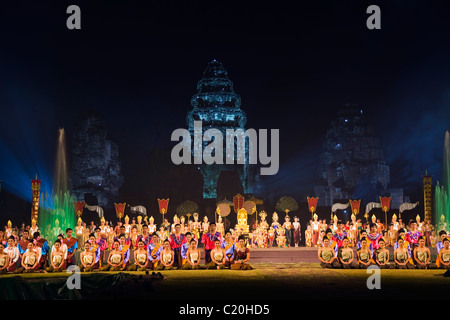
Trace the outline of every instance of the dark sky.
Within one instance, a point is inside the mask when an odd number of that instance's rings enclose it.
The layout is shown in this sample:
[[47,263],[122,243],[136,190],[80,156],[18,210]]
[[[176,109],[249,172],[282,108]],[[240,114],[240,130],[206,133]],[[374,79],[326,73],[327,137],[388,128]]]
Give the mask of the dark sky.
[[[316,165],[326,131],[336,111],[345,103],[359,103],[377,131],[391,169],[392,187],[421,182],[421,176],[426,170],[438,178],[441,172],[444,135],[450,128],[450,83],[449,6],[443,1],[276,1],[179,1],[111,1],[65,1],[10,1],[2,5],[0,12],[0,178],[6,188],[24,197],[29,197],[29,181],[37,172],[42,178],[53,175],[57,130],[63,126],[69,135],[75,119],[86,108],[99,110],[105,116],[111,137],[118,142],[125,172],[129,172],[154,147],[173,146],[169,136],[174,129],[186,127],[186,113],[191,109],[190,98],[196,91],[196,85],[209,61],[216,59],[222,62],[242,99],[242,108],[247,114],[247,128],[280,129],[280,172],[269,179],[273,187],[295,195],[312,189],[316,174]],[[68,30],[66,9],[72,3],[81,7],[82,30]],[[368,30],[366,9],[372,3],[381,7],[381,30]]]

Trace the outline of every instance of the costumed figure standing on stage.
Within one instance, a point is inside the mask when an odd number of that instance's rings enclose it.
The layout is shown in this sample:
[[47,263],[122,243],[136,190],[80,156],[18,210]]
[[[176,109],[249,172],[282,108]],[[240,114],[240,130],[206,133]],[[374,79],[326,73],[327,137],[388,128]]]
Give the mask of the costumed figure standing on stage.
[[318,239],[320,231],[320,222],[318,221],[318,217],[317,213],[314,213],[313,217],[313,221],[311,222],[312,232],[313,233],[312,238],[312,244],[313,246],[317,246]]
[[297,216],[294,217],[294,222],[292,223],[293,227],[293,235],[294,243],[295,247],[299,247],[299,246],[301,239],[301,225]]
[[170,246],[174,253],[174,260],[172,264],[174,268],[175,267],[179,268],[182,266],[181,247],[186,241],[185,235],[181,233],[181,226],[178,222],[175,226],[174,232],[170,234],[169,239]]
[[154,219],[152,215],[149,219],[148,231],[151,236],[153,233],[157,231],[157,226],[158,225],[154,224]]
[[[273,228],[275,236],[275,238],[277,238],[279,233],[279,229],[281,226],[279,222],[278,221],[278,214],[275,212],[274,212],[272,217],[272,221],[271,228]],[[275,243],[270,244],[273,246],[277,246],[277,244]]]
[[305,231],[305,243],[306,247],[312,247],[313,245],[313,232],[312,227],[311,225],[307,225],[307,227]]
[[285,219],[285,221],[282,226],[285,231],[286,242],[286,246],[289,247],[291,246],[292,232],[292,224],[290,220],[290,218],[288,214],[286,214]]
[[193,215],[194,220],[191,224],[191,229],[190,231],[193,235],[195,240],[196,238],[197,242],[200,238],[201,223],[198,220],[199,216],[197,212],[196,211]]

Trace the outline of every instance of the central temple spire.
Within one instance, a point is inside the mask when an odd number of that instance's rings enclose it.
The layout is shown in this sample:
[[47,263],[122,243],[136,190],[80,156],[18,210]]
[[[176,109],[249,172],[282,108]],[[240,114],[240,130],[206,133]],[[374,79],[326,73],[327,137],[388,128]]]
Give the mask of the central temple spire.
[[[194,136],[194,121],[202,121],[202,127],[203,133],[207,130],[213,128],[220,130],[225,137],[226,129],[243,129],[247,121],[246,113],[241,108],[241,96],[234,91],[233,83],[228,77],[228,72],[219,61],[213,59],[207,66],[203,73],[202,77],[197,84],[197,93],[192,96],[191,101],[192,110],[187,113],[187,123],[191,136]],[[221,172],[226,171],[237,171],[245,193],[252,193],[256,177],[256,168],[250,167],[248,161],[243,165],[215,164],[209,165],[203,164],[198,167],[202,174],[203,178],[203,198],[217,198],[217,184]],[[248,144],[245,151],[246,159],[248,159]],[[208,144],[205,140],[203,148]]]

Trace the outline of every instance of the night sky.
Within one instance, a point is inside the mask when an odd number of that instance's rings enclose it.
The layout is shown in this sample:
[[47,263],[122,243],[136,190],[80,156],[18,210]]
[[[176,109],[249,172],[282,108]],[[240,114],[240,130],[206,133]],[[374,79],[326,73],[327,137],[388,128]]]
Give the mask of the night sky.
[[[216,59],[222,62],[242,99],[242,107],[248,118],[246,128],[280,129],[280,169],[278,174],[265,180],[275,192],[299,197],[311,192],[318,177],[316,166],[326,131],[337,110],[346,103],[360,104],[382,143],[387,164],[391,167],[391,187],[421,186],[421,176],[426,171],[439,179],[442,169],[442,152],[445,131],[450,129],[450,78],[449,5],[442,1],[311,1],[305,2],[242,1],[238,2],[218,1],[109,1],[57,1],[41,3],[37,1],[9,1],[0,7],[0,178],[3,188],[24,198],[31,198],[30,181],[37,172],[50,189],[58,128],[64,127],[68,135],[81,111],[89,109],[100,111],[106,119],[110,137],[118,143],[125,179],[154,147],[171,147],[170,134],[175,128],[186,128],[186,114],[191,108],[190,99],[196,92],[196,85],[209,61]],[[366,7],[375,3],[381,7],[381,30],[368,30]],[[68,30],[66,9],[72,3],[81,7],[81,30]]]

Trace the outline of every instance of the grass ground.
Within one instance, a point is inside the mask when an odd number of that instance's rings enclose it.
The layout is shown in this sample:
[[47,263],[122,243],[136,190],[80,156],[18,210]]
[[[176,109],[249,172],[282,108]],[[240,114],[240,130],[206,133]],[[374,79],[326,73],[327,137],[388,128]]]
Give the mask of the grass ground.
[[[105,285],[101,285],[97,288],[90,282],[83,282],[84,286],[91,289],[89,293],[72,296],[72,298],[86,297],[90,299],[113,298],[118,298],[124,295],[129,298],[172,299],[211,300],[232,299],[282,300],[291,299],[348,299],[449,299],[445,293],[450,286],[450,278],[444,277],[444,270],[380,270],[380,290],[370,290],[367,286],[367,280],[371,275],[365,270],[322,269],[318,263],[259,263],[252,265],[255,269],[246,271],[222,270],[177,270],[161,271],[165,279],[158,281],[152,281],[151,287],[143,285],[136,279],[145,272],[129,272],[130,276],[122,281],[115,289],[107,290]],[[64,286],[68,273],[54,273],[50,274],[41,273],[19,275],[21,282],[36,286],[35,290],[43,289],[43,283],[50,284],[59,282]],[[111,272],[94,272],[89,274],[82,274],[82,279],[95,279],[98,283],[117,273]],[[0,276],[0,283],[10,278],[17,279],[17,275],[9,274]]]

